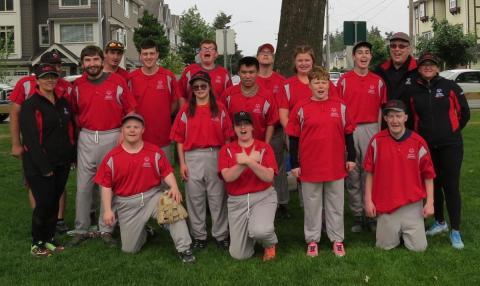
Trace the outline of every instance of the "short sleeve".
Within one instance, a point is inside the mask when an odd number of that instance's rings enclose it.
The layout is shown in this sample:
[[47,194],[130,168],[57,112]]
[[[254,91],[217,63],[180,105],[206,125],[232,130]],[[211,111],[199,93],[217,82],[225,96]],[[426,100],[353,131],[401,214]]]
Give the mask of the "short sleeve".
[[[11,102],[13,102],[19,105],[22,105],[26,98],[26,93],[24,85],[27,84],[27,85],[31,85],[31,82],[29,81],[21,80],[19,81],[18,81],[9,97]],[[29,88],[33,88],[35,87],[31,87]]]
[[220,149],[218,157],[218,170],[220,174],[223,169],[226,169],[231,167],[236,164],[231,164],[234,162],[233,158],[233,154],[231,149],[229,146],[225,145]]
[[279,117],[278,110],[277,106],[272,94],[270,94],[268,95],[266,104],[269,104],[266,116],[267,120],[267,125],[274,125],[279,121]]
[[419,156],[420,164],[419,164],[421,175],[423,179],[432,179],[436,176],[428,147],[423,141],[419,149]]
[[113,186],[113,175],[112,171],[113,163],[113,157],[107,155],[103,160],[97,171],[95,178],[95,183],[96,183],[101,186],[108,188],[112,188]]
[[278,166],[275,157],[274,152],[272,148],[269,144],[265,144],[263,148],[265,148],[264,151],[261,162],[261,165],[268,168],[272,168],[274,170],[274,174],[277,175],[278,173]]
[[136,101],[129,88],[124,80],[123,80],[118,84],[122,87],[123,91],[123,96],[122,94],[123,101],[122,101],[124,113],[127,114],[135,110],[135,109],[137,105]]
[[298,113],[299,114],[301,107],[302,106],[296,106],[289,115],[289,119],[285,131],[287,135],[295,137],[300,137],[301,131],[301,129],[300,122]]
[[185,109],[182,109],[177,115],[173,124],[172,127],[170,134],[170,139],[178,143],[183,143],[185,142],[186,132],[186,126],[188,118]]
[[164,152],[160,148],[159,152],[160,156],[156,156],[156,163],[159,168],[160,174],[161,177],[164,178],[168,176],[169,174],[173,172],[173,169],[166,156]]
[[369,172],[370,173],[374,173],[375,162],[375,158],[376,148],[377,148],[376,143],[377,143],[376,138],[372,138],[368,146],[364,161],[363,163],[365,171]]
[[225,140],[229,140],[235,136],[232,123],[227,111],[223,106],[223,104],[220,112],[221,112],[220,116],[223,123],[222,125],[223,127],[222,131]]

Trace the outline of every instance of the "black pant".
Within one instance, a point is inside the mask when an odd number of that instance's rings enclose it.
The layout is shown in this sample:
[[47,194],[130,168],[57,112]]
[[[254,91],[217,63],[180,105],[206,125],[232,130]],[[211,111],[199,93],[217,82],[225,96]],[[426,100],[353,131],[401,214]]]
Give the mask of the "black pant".
[[430,146],[431,155],[436,174],[436,177],[434,181],[434,197],[435,219],[440,222],[445,221],[444,214],[444,201],[446,204],[452,230],[459,230],[461,215],[461,199],[459,186],[461,165],[463,160],[463,143],[458,144],[438,147],[434,146]]
[[54,238],[58,211],[59,207],[59,200],[64,190],[69,175],[70,167],[68,166],[57,166],[54,170],[52,176],[48,177],[37,175],[26,176],[36,203],[32,216],[32,243],[45,242],[49,241]]

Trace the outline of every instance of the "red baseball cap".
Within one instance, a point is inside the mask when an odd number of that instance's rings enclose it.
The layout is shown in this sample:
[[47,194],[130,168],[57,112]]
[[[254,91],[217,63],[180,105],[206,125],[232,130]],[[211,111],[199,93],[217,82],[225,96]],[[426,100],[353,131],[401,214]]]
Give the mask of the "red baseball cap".
[[258,47],[257,51],[257,55],[262,51],[260,50],[266,49],[270,50],[273,54],[275,51],[274,46],[269,43],[265,43],[263,44],[262,45]]

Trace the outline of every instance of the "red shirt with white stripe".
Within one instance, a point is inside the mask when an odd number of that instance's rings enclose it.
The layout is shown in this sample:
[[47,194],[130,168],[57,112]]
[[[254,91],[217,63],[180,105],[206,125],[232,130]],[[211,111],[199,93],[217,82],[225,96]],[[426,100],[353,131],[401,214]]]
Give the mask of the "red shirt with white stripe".
[[143,139],[156,145],[161,147],[169,145],[170,141],[169,137],[171,129],[171,124],[172,104],[178,101],[180,92],[175,75],[170,71],[160,66],[158,70],[154,75],[147,75],[143,73],[141,68],[134,71],[130,74],[130,85],[133,95],[137,101],[138,105],[135,111],[143,116],[145,121],[145,131],[143,135]]
[[[35,92],[37,84],[36,76],[27,76],[20,79],[16,84],[9,98],[11,102],[14,102],[19,105],[22,105],[24,101],[32,96]],[[59,78],[54,90],[55,94],[59,97],[65,97],[68,101],[71,90],[71,86],[72,87],[71,83],[67,81],[62,78]]]
[[230,79],[229,74],[227,70],[221,66],[217,65],[211,70],[204,69],[200,64],[195,63],[191,64],[185,68],[179,80],[180,96],[184,98],[188,101],[192,94],[191,88],[189,82],[192,77],[199,71],[203,71],[208,73],[211,79],[211,84],[213,88],[213,93],[218,99],[222,94],[228,87],[232,86],[232,83]]
[[218,112],[216,116],[212,117],[209,104],[203,105],[197,105],[194,116],[192,117],[188,115],[188,104],[183,105],[178,113],[173,125],[170,136],[170,139],[178,143],[182,143],[185,151],[187,151],[199,148],[220,147],[224,145],[226,141],[232,138],[234,134],[231,122],[225,107],[221,103],[217,102],[218,106]]
[[160,186],[162,179],[169,175],[173,170],[164,153],[160,148],[145,141],[143,147],[138,153],[128,153],[120,144],[111,150],[104,158],[99,168],[95,177],[95,182],[104,187],[112,189],[115,195],[125,197],[135,195],[147,191],[156,186]]
[[[229,195],[236,196],[244,195],[250,193],[254,193],[263,191],[272,186],[272,183],[265,182],[258,178],[252,170],[247,167],[235,181],[225,183],[226,188]],[[236,154],[242,153],[242,148],[236,140],[223,146],[219,152],[218,165],[219,173],[224,169],[230,168],[237,165]],[[261,158],[259,163],[265,167],[273,169],[276,175],[278,170],[273,150],[269,144],[255,139],[254,142],[250,147],[245,148],[245,152],[249,155],[253,149],[260,153]]]
[[118,67],[117,71],[115,73],[121,76],[128,82],[129,78],[129,72],[121,67]]
[[278,110],[275,105],[272,94],[270,91],[260,86],[256,94],[248,97],[242,94],[241,89],[241,85],[236,85],[227,89],[222,96],[222,101],[226,107],[232,121],[235,113],[242,111],[250,112],[249,113],[252,118],[254,130],[253,131],[253,138],[261,140],[265,140],[265,134],[267,126],[273,126],[279,121]]
[[286,100],[285,91],[284,87],[286,80],[281,74],[274,72],[268,77],[264,78],[266,77],[257,76],[256,81],[258,85],[272,92],[277,108],[281,108],[280,107],[288,109],[288,103]]
[[340,96],[348,107],[353,123],[357,124],[366,123],[378,123],[382,104],[386,103],[386,87],[382,79],[377,75],[369,71],[365,76],[358,75],[355,71],[349,71],[340,78],[337,84],[337,91]]
[[407,130],[408,133],[403,140],[397,141],[391,136],[387,128],[374,136],[371,140],[368,147],[364,163],[364,170],[373,174],[372,196],[372,200],[376,208],[377,213],[381,214],[394,212],[397,209],[408,204],[416,202],[426,197],[426,192],[424,184],[424,179],[432,179],[436,176],[426,141],[413,131]]
[[72,103],[72,108],[74,112],[78,117],[78,123],[80,128],[84,128],[95,131],[105,131],[120,128],[122,118],[127,114],[131,112],[135,109],[136,103],[130,92],[124,79],[119,75],[112,73],[105,73],[107,78],[99,83],[94,83],[89,80],[85,73],[79,78],[74,81],[71,99]]
[[294,108],[290,114],[288,123],[286,129],[286,133],[291,136],[299,137],[299,160],[301,171],[300,180],[306,182],[325,182],[338,180],[347,176],[346,168],[345,145],[345,134],[351,134],[354,128],[347,116],[346,106],[337,98],[318,101],[308,98],[298,103]]
[[[294,108],[297,103],[312,96],[312,92],[308,83],[304,83],[299,80],[298,76],[295,75],[287,79],[284,87],[285,91],[283,100],[280,100],[279,103],[280,104],[279,108],[284,108],[290,111]],[[338,97],[335,85],[329,80],[329,97],[332,98]]]

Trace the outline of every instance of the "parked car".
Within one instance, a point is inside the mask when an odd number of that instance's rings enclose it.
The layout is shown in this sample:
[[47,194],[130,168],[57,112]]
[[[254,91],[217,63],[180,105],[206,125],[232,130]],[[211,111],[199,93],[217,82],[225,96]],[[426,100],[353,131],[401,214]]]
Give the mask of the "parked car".
[[0,123],[7,119],[9,115],[10,109],[10,102],[9,98],[10,94],[13,90],[13,87],[9,85],[5,84],[0,84]]
[[339,72],[329,72],[330,76],[330,79],[336,87],[337,83],[341,76],[341,73]]
[[440,72],[440,76],[454,81],[463,89],[464,93],[480,93],[480,70],[466,69],[455,69],[451,70],[447,70]]

